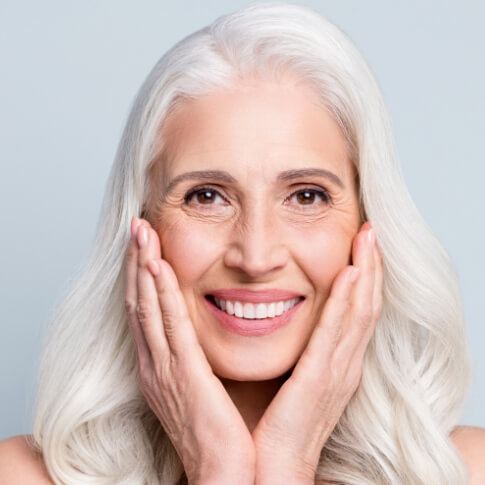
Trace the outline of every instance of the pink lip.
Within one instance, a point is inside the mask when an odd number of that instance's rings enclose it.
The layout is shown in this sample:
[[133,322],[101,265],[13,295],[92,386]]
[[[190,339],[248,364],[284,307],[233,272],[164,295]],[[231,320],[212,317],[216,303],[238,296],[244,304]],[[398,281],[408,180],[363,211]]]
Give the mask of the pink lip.
[[301,306],[303,300],[300,301],[289,310],[285,312],[281,315],[276,317],[263,319],[243,319],[227,313],[221,310],[214,304],[205,297],[203,298],[211,313],[216,317],[223,327],[237,334],[245,336],[258,336],[270,334],[279,328],[289,323],[291,319]]
[[242,289],[219,289],[211,292],[210,294],[218,298],[243,302],[262,303],[268,303],[286,300],[302,296],[301,294],[292,291],[277,289],[272,289],[259,291]]

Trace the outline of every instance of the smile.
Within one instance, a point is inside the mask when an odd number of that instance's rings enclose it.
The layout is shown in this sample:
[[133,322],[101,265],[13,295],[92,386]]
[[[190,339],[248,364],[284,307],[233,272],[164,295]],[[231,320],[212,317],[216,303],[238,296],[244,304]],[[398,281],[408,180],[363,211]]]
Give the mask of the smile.
[[298,297],[284,301],[278,301],[266,303],[258,303],[244,302],[232,300],[225,300],[209,295],[209,298],[212,298],[212,302],[220,309],[230,315],[234,315],[237,317],[247,319],[257,319],[272,318],[283,314],[304,298],[302,297]]
[[304,301],[305,297],[299,297],[284,301],[267,303],[259,303],[255,304],[251,303],[217,299],[211,295],[205,295],[204,300],[210,312],[225,329],[238,334],[246,336],[257,336],[266,335],[289,323]]

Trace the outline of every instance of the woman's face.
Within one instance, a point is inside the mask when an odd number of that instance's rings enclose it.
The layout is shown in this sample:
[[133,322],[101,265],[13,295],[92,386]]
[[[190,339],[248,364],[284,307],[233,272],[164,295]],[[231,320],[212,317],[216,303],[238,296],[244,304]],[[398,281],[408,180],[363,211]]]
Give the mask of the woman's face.
[[[167,141],[163,160],[152,173],[155,190],[150,206],[159,208],[152,223],[160,238],[162,257],[172,265],[187,303],[190,316],[202,347],[215,374],[220,377],[241,381],[254,381],[272,379],[282,375],[295,365],[304,350],[329,295],[334,278],[351,260],[352,241],[360,226],[357,183],[354,168],[348,157],[345,141],[336,123],[325,109],[316,105],[313,92],[289,83],[279,84],[264,81],[242,86],[186,102],[173,112],[163,129]],[[245,336],[226,330],[208,308],[204,296],[215,290],[227,288],[262,290],[274,288],[292,290],[306,298],[290,323],[267,335]],[[188,171],[224,171],[234,179],[186,179],[166,190],[171,181]],[[335,175],[331,178],[315,175],[277,179],[281,172],[308,168],[325,170]],[[195,189],[200,191],[185,200],[185,195]]]

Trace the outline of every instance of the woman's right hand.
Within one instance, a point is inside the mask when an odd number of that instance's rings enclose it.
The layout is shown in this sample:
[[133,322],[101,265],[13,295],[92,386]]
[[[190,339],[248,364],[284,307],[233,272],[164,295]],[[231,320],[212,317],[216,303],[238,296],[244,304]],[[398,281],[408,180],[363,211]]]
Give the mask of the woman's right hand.
[[[131,238],[126,257],[126,282],[125,303],[134,342],[136,346],[140,389],[168,435],[182,461],[189,483],[228,483],[239,484],[254,483],[255,451],[251,435],[242,417],[221,382],[213,372],[199,343],[174,271],[166,261],[161,259],[161,247],[157,233],[146,220],[133,218],[131,225]],[[143,230],[147,236],[144,241]]]

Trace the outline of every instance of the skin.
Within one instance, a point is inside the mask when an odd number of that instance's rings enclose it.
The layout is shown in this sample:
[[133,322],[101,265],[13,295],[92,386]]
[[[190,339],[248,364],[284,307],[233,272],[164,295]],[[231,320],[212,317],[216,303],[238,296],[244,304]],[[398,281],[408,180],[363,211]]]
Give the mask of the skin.
[[[185,106],[165,128],[171,130],[170,153],[163,168],[155,165],[152,175],[172,176],[190,168],[226,168],[242,182],[235,188],[223,187],[231,201],[229,217],[203,215],[183,206],[174,194],[160,204],[154,199],[145,209],[148,219],[133,218],[126,258],[126,308],[135,345],[141,390],[176,446],[191,483],[313,483],[319,452],[360,381],[363,356],[376,325],[382,305],[382,263],[377,244],[366,244],[368,224],[359,227],[356,185],[340,133],[325,111],[318,110],[302,90],[294,90],[290,85],[257,85],[216,94]],[[250,340],[222,333],[202,311],[198,299],[208,289],[225,285],[233,286],[298,288],[307,298],[305,311],[284,331]],[[283,210],[282,201],[291,186],[272,184],[272,177],[279,170],[301,166],[303,159],[315,166],[332,169],[344,179],[347,190],[333,190],[334,205],[316,213],[304,214]],[[26,483],[52,483],[41,458],[20,435],[0,442],[0,482],[16,484],[20,475]],[[459,426],[451,436],[470,472],[470,484],[484,483],[485,429]],[[359,278],[352,285],[346,278],[350,263],[360,268]],[[321,183],[310,178],[299,181],[304,185]],[[190,459],[204,457],[204,467]],[[185,441],[181,437],[187,430],[191,433]],[[164,193],[159,186],[154,194]]]
[[[196,266],[188,267],[184,259],[169,237],[165,236],[166,247],[162,247],[160,221],[133,218],[126,260],[126,306],[136,349],[141,388],[166,430],[174,431],[173,441],[179,445],[177,424],[186,425],[188,419],[202,416],[202,430],[205,441],[196,449],[199,428],[196,421],[187,445],[179,450],[185,466],[191,461],[182,453],[188,450],[197,456],[209,449],[217,426],[223,429],[225,444],[237,443],[236,461],[231,462],[231,446],[223,448],[223,467],[202,468],[206,475],[189,474],[189,483],[313,483],[317,455],[359,382],[362,359],[380,313],[382,282],[382,264],[377,244],[371,249],[365,243],[367,224],[346,239],[338,221],[343,223],[351,217],[342,203],[314,221],[325,249],[333,251],[332,256],[341,258],[342,246],[330,244],[327,232],[332,228],[350,246],[349,261],[360,268],[359,279],[350,286],[344,282],[349,268],[343,259],[333,282],[329,269],[334,269],[325,252],[318,249],[312,256],[314,263],[326,263],[318,269],[308,265],[305,253],[292,240],[293,231],[300,230],[306,244],[317,244],[309,237],[316,234],[297,217],[289,221],[285,239],[262,239],[263,247],[259,253],[256,234],[242,231],[233,235],[222,249],[214,253],[215,264],[194,283],[192,273],[203,265],[199,258],[192,261]],[[314,299],[312,310],[316,323],[307,344],[294,367],[271,379],[248,381],[236,380],[238,369],[226,363],[234,378],[215,377],[205,355],[211,349],[201,347],[199,331],[208,331],[211,321],[197,320],[196,307],[185,305],[213,279],[218,277],[227,284],[243,286],[261,282],[265,286],[301,283]],[[52,483],[40,456],[29,447],[23,436],[17,436],[0,442],[0,482],[16,484],[20,475],[26,483]],[[280,126],[286,114],[298,115],[292,108],[301,108],[300,117],[294,119],[294,129],[311,115],[310,105],[299,104],[286,87],[272,86],[270,91],[259,97],[259,112],[244,126],[243,135],[252,130],[254,142],[265,127],[260,116],[266,114],[275,127]],[[484,482],[485,428],[458,426],[450,436],[470,471],[470,483],[474,485]],[[253,178],[250,184],[243,185],[241,193],[247,197],[240,213],[267,206],[252,204]],[[181,212],[180,223],[171,225],[173,230],[182,229],[196,216],[191,212]],[[197,129],[208,129],[222,105],[212,104],[213,111]],[[274,231],[286,221],[275,203],[272,222]],[[266,156],[267,167],[288,161],[283,150],[277,160]],[[158,265],[169,261],[178,271],[161,274]],[[297,137],[299,130],[291,129],[281,140],[289,146],[293,136]],[[192,248],[192,239],[174,234],[187,250]],[[251,102],[240,92],[235,92],[231,101]],[[323,150],[330,148],[339,138],[327,137]],[[142,227],[147,229],[148,243],[140,245]],[[271,264],[261,256],[265,249],[275,258]],[[267,248],[272,245],[285,253],[277,257]],[[232,131],[222,131],[230,125],[222,124],[217,129],[227,137]],[[195,406],[190,407],[197,393],[202,393]],[[302,331],[307,328],[304,320],[297,320]],[[256,106],[246,104],[248,116]],[[228,143],[238,141],[222,137],[219,141]],[[184,382],[178,396],[176,382]],[[305,457],[301,467],[293,459]],[[168,416],[161,411],[174,410],[174,416]],[[242,258],[232,266],[234,254]],[[203,227],[208,219],[200,218],[199,225]],[[249,149],[252,145],[241,144],[240,149]],[[213,424],[206,419],[212,416],[217,418]],[[312,126],[302,134],[310,136]],[[289,349],[293,345],[279,338]],[[196,328],[194,321],[207,325]],[[255,269],[259,254],[259,274]],[[318,301],[324,306],[318,314]],[[255,451],[258,462],[250,455]],[[218,266],[217,257],[224,257]],[[202,229],[197,224],[188,227]],[[210,407],[200,406],[209,401]],[[323,131],[317,141],[327,134]],[[272,273],[272,265],[279,263]]]
[[[312,483],[320,451],[359,382],[363,355],[381,310],[382,268],[377,246],[368,237],[369,223],[361,227],[355,171],[339,128],[328,112],[316,104],[314,92],[289,83],[258,82],[209,95],[179,106],[164,126],[165,146],[163,163],[155,164],[151,173],[152,194],[141,221],[132,221],[132,231],[138,242],[138,255],[133,240],[130,245],[127,304],[140,358],[145,353],[145,395],[173,439],[181,456],[196,456],[205,448],[178,441],[183,425],[195,413],[164,415],[166,398],[174,396],[174,389],[163,397],[163,375],[170,375],[175,383],[195,369],[203,369],[196,380],[187,379],[186,396],[211,395],[222,416],[230,425],[239,455],[242,451],[249,467],[255,464],[256,483],[269,483],[274,479],[292,477],[300,483]],[[272,288],[294,289],[307,298],[291,324],[267,336],[245,337],[224,330],[205,308],[204,294],[221,287]],[[167,193],[167,182],[188,170],[227,170],[238,182],[185,181]],[[341,178],[344,187],[316,176],[277,182],[275,176],[282,170],[308,168],[325,168]],[[202,197],[183,200],[190,190],[210,187],[209,201]],[[352,262],[361,269],[355,291],[349,277]],[[190,404],[178,389],[176,409],[190,409]],[[303,198],[307,189],[326,190],[326,194]],[[172,297],[163,296],[163,288],[171,287]],[[211,410],[201,410],[204,425]],[[181,361],[173,366],[169,350]],[[165,328],[168,345],[160,346]],[[212,463],[208,468],[214,477],[217,466]],[[224,399],[229,395],[237,414]],[[155,279],[149,284],[148,267]],[[166,309],[176,300],[179,308]],[[237,420],[236,414],[243,419],[244,427]],[[138,284],[132,283],[138,270]],[[189,339],[175,336],[192,334]]]
[[[159,236],[165,260],[171,264],[176,274],[201,345],[215,374],[219,377],[242,413],[248,427],[252,429],[306,346],[338,271],[350,263],[352,240],[360,226],[358,194],[354,168],[349,159],[345,142],[336,123],[328,113],[314,103],[314,94],[291,84],[249,83],[233,90],[210,95],[184,105],[164,126],[164,135],[168,140],[164,162],[152,176],[154,188],[149,220]],[[203,295],[211,290],[226,287],[245,287],[255,289],[273,287],[292,289],[305,296],[306,300],[295,322],[278,332],[262,337],[244,337],[222,330],[205,309]],[[184,205],[183,196],[189,189],[210,184],[203,181],[185,181],[170,194],[164,194],[164,182],[188,170],[218,169],[228,171],[239,181],[239,185],[221,187],[220,194],[230,199],[230,206],[218,195],[212,192],[214,201],[204,202],[203,194],[192,198],[190,206]],[[319,177],[309,177],[277,184],[273,180],[279,171],[304,167],[326,168],[339,176],[346,186],[345,191]],[[307,186],[327,189],[334,200],[331,208],[316,194],[309,207],[294,195],[286,208],[282,203],[291,193]]]

